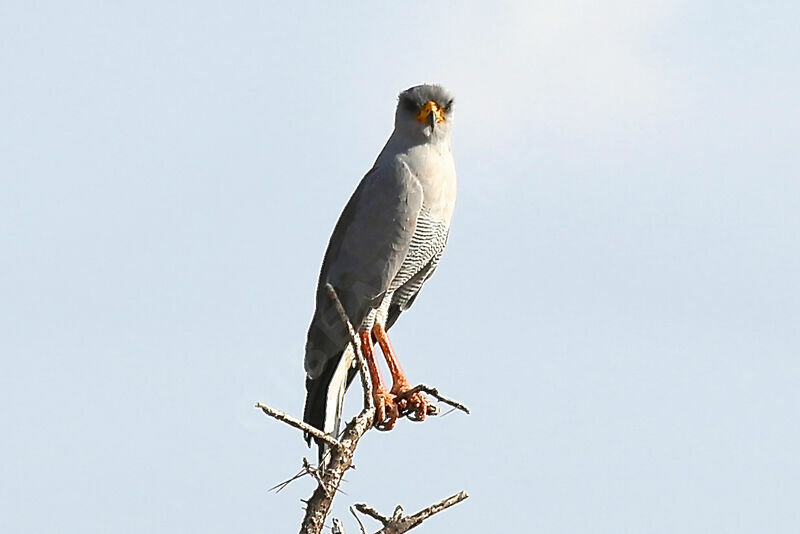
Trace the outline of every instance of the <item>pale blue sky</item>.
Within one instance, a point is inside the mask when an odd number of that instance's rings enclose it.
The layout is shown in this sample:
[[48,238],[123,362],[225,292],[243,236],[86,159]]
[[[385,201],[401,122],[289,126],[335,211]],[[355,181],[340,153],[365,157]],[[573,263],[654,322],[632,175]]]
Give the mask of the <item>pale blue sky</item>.
[[798,2],[580,2],[458,3],[458,7],[412,2],[328,6],[263,2],[134,2],[113,6],[99,2],[5,2],[0,7],[0,444],[0,531],[7,532],[153,533],[295,532],[313,482],[304,479],[277,495],[266,490],[295,472],[307,450],[298,433],[268,419],[251,407],[258,400],[300,414],[304,395],[302,350],[319,263],[335,218],[391,131],[396,93],[419,82],[442,82],[456,95],[455,153],[461,188],[450,243],[438,272],[394,331],[394,343],[411,378],[438,386],[474,410],[366,436],[335,512],[356,532],[345,505],[364,500],[387,512],[399,502],[412,511],[464,488],[472,498],[420,528],[419,532],[675,533],[800,532],[800,209],[800,47]]

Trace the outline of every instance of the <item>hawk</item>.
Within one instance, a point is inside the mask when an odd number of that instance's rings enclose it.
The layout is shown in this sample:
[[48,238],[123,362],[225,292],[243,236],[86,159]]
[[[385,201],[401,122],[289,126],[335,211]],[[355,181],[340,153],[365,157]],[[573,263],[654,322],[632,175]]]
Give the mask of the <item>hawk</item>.
[[[320,272],[316,294],[316,306],[308,331],[305,351],[306,395],[304,422],[334,436],[338,434],[345,391],[355,376],[357,368],[348,333],[325,286],[332,284],[350,321],[357,330],[362,350],[369,368],[376,408],[375,427],[389,431],[401,415],[406,413],[423,420],[429,407],[423,393],[407,394],[411,387],[392,347],[387,332],[402,313],[412,305],[424,283],[433,273],[445,248],[456,197],[456,175],[450,140],[453,118],[453,96],[440,85],[419,85],[399,93],[394,129],[371,169],[364,176],[342,212],[330,238]],[[375,357],[374,342],[380,347],[392,377],[391,388],[385,383]]]

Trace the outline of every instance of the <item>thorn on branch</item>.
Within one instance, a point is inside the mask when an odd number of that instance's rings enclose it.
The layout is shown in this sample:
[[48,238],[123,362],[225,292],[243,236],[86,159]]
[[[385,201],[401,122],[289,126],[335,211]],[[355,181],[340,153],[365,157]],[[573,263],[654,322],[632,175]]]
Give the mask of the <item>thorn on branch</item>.
[[270,488],[268,491],[274,491],[278,493],[284,489],[292,482],[307,475],[307,471],[303,469],[288,479]]
[[318,469],[311,466],[307,459],[303,457],[303,467],[307,473],[309,473],[317,482],[320,487],[325,491],[326,495],[330,496],[330,493],[327,487],[326,487]]

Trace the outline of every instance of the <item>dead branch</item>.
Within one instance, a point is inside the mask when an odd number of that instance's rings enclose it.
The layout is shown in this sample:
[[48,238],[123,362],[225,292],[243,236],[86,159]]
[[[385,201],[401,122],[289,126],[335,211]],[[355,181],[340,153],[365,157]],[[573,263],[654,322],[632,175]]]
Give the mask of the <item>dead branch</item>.
[[340,448],[342,445],[338,440],[314,427],[289,415],[282,411],[270,407],[261,403],[256,403],[255,407],[261,409],[265,414],[290,425],[326,442],[328,444],[335,448]]
[[[355,509],[363,514],[368,516],[380,522],[385,526],[392,520],[388,517],[381,514],[376,510],[372,508],[364,503],[358,503],[354,505]],[[399,513],[398,512],[398,508],[402,513],[402,508],[398,506],[395,510],[395,514]]]
[[[267,415],[285,423],[323,441],[330,446],[325,464],[315,468],[304,459],[302,472],[276,487],[280,487],[308,473],[317,481],[317,486],[306,504],[305,514],[299,534],[320,534],[345,472],[352,467],[353,458],[359,441],[374,424],[375,408],[372,392],[372,386],[366,360],[361,350],[360,341],[333,287],[329,283],[326,288],[350,337],[350,344],[359,366],[364,402],[362,411],[348,423],[338,440],[314,427],[287,414],[261,403],[255,405]],[[402,507],[398,507],[391,518],[385,517],[362,503],[354,506],[357,510],[382,522],[383,527],[378,534],[401,534],[415,527],[429,517],[467,498],[467,494],[462,492],[409,516],[402,516]],[[464,405],[439,394],[437,389],[420,384],[404,395],[422,391],[455,408],[470,413]],[[358,521],[362,533],[366,534],[365,527],[351,507],[351,511]],[[336,519],[335,527],[338,532],[345,532],[342,523]]]
[[341,446],[330,448],[330,457],[316,489],[309,500],[301,527],[300,534],[319,534],[321,531],[344,473],[351,467],[354,454],[359,441],[372,426],[375,413],[375,408],[372,393],[372,386],[366,361],[361,350],[359,339],[333,287],[329,283],[326,288],[338,312],[350,335],[350,343],[360,367],[360,375],[364,398],[364,408],[345,428],[341,440]]
[[403,516],[403,512],[402,507],[398,506],[391,517],[384,516],[372,508],[362,503],[356,504],[354,506],[356,510],[379,521],[384,526],[375,534],[402,534],[414,528],[430,517],[468,498],[468,494],[462,491],[409,516]]

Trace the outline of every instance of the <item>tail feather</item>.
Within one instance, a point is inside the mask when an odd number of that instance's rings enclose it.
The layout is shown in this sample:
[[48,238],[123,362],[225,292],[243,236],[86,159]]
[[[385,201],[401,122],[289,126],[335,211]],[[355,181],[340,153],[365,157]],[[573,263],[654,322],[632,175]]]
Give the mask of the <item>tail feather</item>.
[[[354,356],[352,348],[349,346],[335,357],[329,359],[322,373],[316,378],[306,378],[307,395],[304,412],[304,421],[326,433],[335,437],[339,434],[342,409],[346,390],[355,375],[353,367]],[[319,461],[322,466],[327,449],[327,445],[322,441],[315,438],[319,451]],[[306,433],[305,438],[310,447],[313,438]]]

